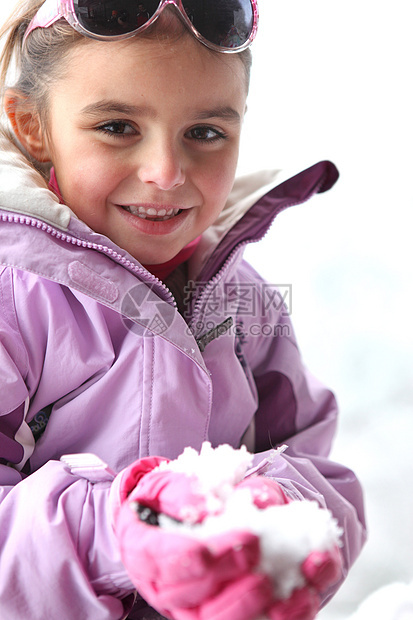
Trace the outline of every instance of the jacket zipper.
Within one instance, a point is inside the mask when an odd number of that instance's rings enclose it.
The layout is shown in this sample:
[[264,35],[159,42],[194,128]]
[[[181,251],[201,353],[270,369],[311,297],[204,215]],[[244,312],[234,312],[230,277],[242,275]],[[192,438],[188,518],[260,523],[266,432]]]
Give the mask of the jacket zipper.
[[134,272],[144,277],[145,280],[156,284],[163,289],[166,295],[166,301],[175,307],[177,306],[176,302],[171,292],[162,281],[145,269],[132,261],[122,256],[117,252],[106,246],[79,239],[69,234],[60,231],[49,224],[28,216],[7,214],[2,213],[1,217],[2,221],[12,223],[22,224],[38,228],[60,240],[81,247],[94,250],[107,255],[118,263],[124,266]]
[[[194,327],[199,322],[197,318],[201,313],[200,309],[202,308],[204,298],[208,296],[210,292],[222,279],[225,273],[230,267],[237,253],[245,246],[254,240],[246,240],[233,247],[233,249],[217,273],[207,282],[197,298],[196,298],[188,325],[202,353],[211,341],[227,331],[234,323],[234,317],[228,317],[221,323],[203,334],[196,334]],[[256,239],[257,242],[266,236],[265,232],[261,237]]]

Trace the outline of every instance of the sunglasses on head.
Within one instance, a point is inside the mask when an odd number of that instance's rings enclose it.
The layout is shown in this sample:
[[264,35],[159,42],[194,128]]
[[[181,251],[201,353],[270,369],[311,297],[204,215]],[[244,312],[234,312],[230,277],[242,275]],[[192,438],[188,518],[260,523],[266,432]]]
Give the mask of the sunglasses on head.
[[32,31],[38,28],[48,28],[61,18],[65,19],[75,30],[88,37],[100,40],[119,40],[131,37],[142,32],[155,22],[165,7],[172,5],[178,12],[179,16],[186,26],[199,41],[212,50],[226,53],[239,52],[247,48],[255,38],[258,24],[258,11],[257,0],[145,0],[141,2],[134,0],[46,0],[30,23],[25,33],[24,42]]

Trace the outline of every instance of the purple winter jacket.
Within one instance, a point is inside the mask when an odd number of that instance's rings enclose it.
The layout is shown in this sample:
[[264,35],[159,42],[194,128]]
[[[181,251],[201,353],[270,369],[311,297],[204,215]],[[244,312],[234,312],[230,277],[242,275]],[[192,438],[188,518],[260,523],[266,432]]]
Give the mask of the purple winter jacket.
[[[270,175],[263,175],[268,187],[261,189],[255,177],[236,185],[222,217],[204,237],[189,265],[189,282],[183,295],[176,295],[106,237],[92,231],[55,198],[17,151],[6,147],[0,154],[0,619],[113,620],[128,617],[136,593],[122,565],[112,529],[110,504],[111,474],[97,475],[86,467],[72,470],[59,459],[66,454],[95,453],[116,473],[140,457],[157,454],[175,459],[187,445],[199,449],[203,441],[239,447],[243,442],[255,455],[255,465],[270,455],[273,447],[286,443],[288,450],[274,459],[266,474],[278,480],[292,497],[314,499],[331,510],[343,528],[343,554],[347,571],[358,555],[365,538],[362,495],[358,481],[348,468],[327,460],[338,414],[334,397],[303,366],[283,298],[241,258],[246,243],[260,239],[280,211],[332,186],[338,177],[334,165],[323,161],[276,186]],[[132,617],[154,618],[159,616],[147,608]],[[253,189],[251,197],[242,195],[245,184]]]

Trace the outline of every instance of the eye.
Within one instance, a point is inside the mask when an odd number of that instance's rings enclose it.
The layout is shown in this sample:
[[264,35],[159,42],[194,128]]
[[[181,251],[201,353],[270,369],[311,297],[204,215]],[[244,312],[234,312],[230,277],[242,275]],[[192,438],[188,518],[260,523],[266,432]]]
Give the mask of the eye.
[[119,120],[117,121],[113,121],[107,122],[97,127],[96,131],[103,133],[112,137],[128,137],[132,136],[137,135],[136,129],[129,123],[125,121]]
[[212,143],[220,140],[224,140],[228,137],[225,133],[214,128],[209,126],[198,126],[191,129],[187,132],[187,136],[191,139],[200,142],[208,143]]

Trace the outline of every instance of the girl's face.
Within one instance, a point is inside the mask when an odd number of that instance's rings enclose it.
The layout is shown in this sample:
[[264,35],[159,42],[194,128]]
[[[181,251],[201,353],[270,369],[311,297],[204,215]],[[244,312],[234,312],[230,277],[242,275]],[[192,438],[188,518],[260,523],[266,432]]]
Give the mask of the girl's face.
[[53,163],[63,198],[79,218],[96,231],[107,236],[144,264],[159,264],[169,260],[213,223],[223,208],[233,183],[238,156],[240,133],[246,102],[246,81],[243,64],[235,55],[213,55],[190,36],[184,36],[173,43],[135,38],[124,42],[89,42],[72,50],[67,71],[51,93],[49,121],[46,142],[47,153]]

